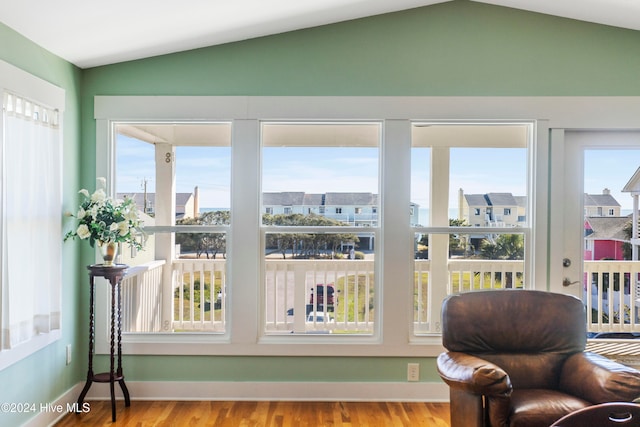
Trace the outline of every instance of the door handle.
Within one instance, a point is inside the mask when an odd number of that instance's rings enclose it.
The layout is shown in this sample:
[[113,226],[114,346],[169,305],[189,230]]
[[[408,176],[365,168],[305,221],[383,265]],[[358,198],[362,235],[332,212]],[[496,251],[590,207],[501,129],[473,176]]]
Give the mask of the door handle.
[[579,281],[574,281],[572,282],[570,278],[566,277],[563,280],[563,286],[566,287],[573,285],[578,284],[581,282]]

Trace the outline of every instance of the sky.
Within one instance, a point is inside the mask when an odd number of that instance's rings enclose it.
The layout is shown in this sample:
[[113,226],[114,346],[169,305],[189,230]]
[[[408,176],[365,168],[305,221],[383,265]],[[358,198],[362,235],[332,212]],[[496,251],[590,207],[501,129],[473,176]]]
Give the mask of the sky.
[[612,196],[621,204],[621,209],[625,210],[632,211],[633,207],[632,198],[629,193],[621,193],[622,189],[640,166],[640,146],[638,150],[587,150],[585,153],[585,177],[584,182],[585,188],[585,192],[589,194],[601,194],[604,188],[610,189]]
[[[379,154],[377,148],[357,147],[306,148],[294,147],[266,147],[263,152],[263,192],[302,191],[309,193],[342,192],[378,192]],[[518,195],[526,195],[526,150],[521,148],[453,148],[451,152],[449,206],[456,208],[458,191],[461,187],[466,194],[483,194],[491,192],[506,192]],[[176,151],[176,178],[177,192],[193,192],[195,185],[200,188],[200,208],[228,208],[230,204],[230,177],[231,147],[178,147]],[[585,152],[585,193],[600,194],[607,187],[625,211],[632,208],[631,196],[620,191],[640,165],[640,149],[635,150],[593,150]],[[117,149],[117,192],[141,192],[146,179],[148,192],[155,192],[154,145],[119,135]],[[412,164],[411,201],[427,209],[429,193],[429,149],[415,148],[412,152]]]

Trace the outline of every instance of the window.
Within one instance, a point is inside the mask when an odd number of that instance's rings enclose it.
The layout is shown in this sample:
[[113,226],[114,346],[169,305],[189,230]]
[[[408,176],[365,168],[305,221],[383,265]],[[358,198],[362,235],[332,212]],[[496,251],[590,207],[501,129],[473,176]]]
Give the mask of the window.
[[[263,205],[284,206],[283,215],[263,216],[264,262],[264,333],[268,335],[283,334],[288,337],[309,333],[351,337],[355,334],[371,335],[374,331],[376,302],[375,243],[378,238],[378,229],[358,230],[362,225],[376,226],[371,217],[359,217],[365,207],[372,210],[377,207],[379,188],[379,142],[382,134],[379,123],[283,123],[263,122],[262,127],[262,189]],[[318,215],[309,210],[305,216],[295,212],[305,212],[304,206],[319,206]]]
[[[526,216],[528,198],[528,148],[530,143],[531,125],[526,123],[502,124],[468,123],[463,124],[433,123],[414,123],[412,135],[412,200],[423,206],[426,226],[414,227],[415,247],[414,334],[438,333],[440,302],[446,295],[480,289],[509,288],[520,288],[524,287],[525,258],[529,235],[528,223],[520,223],[510,218],[511,208],[496,209],[502,205],[522,205],[522,217]],[[482,209],[486,212],[481,224],[476,221]],[[493,215],[497,211],[505,215]],[[475,225],[473,232],[468,229]]]
[[[114,126],[116,147],[116,188],[118,198],[133,198],[138,206],[146,206],[143,224],[148,236],[144,250],[133,253],[125,249],[120,261],[134,267],[134,273],[127,276],[124,288],[123,326],[124,332],[198,332],[225,333],[227,288],[226,279],[226,245],[230,219],[230,123],[177,122],[173,123],[118,123]],[[156,282],[162,277],[162,287]]]
[[[225,334],[183,333],[161,334],[124,334],[123,341],[127,354],[151,354],[284,355],[318,356],[320,350],[336,356],[396,356],[436,354],[442,341],[437,337],[440,301],[461,284],[455,268],[469,262],[515,267],[515,281],[511,271],[477,274],[478,286],[507,285],[563,290],[562,281],[565,270],[561,263],[562,222],[553,216],[563,210],[553,202],[563,196],[533,198],[551,188],[553,158],[563,145],[556,127],[568,122],[579,127],[601,127],[607,123],[592,113],[593,105],[614,105],[613,110],[630,112],[640,118],[640,108],[617,99],[588,98],[592,104],[585,108],[585,99],[531,99],[521,97],[445,99],[425,97],[290,97],[109,97],[95,97],[97,176],[109,176],[112,124],[116,118],[175,121],[175,117],[205,117],[217,121],[231,120],[232,226],[207,226],[206,233],[228,232],[227,292],[224,296],[225,316],[234,320],[225,324]],[[296,150],[295,139],[311,147],[326,149],[339,165],[333,187],[310,190],[315,198],[304,200],[299,216],[312,206],[326,218],[335,216],[334,207],[343,207],[343,216],[355,213],[347,207],[362,206],[364,214],[372,213],[371,228],[354,225],[296,227],[270,222],[265,207],[274,207],[273,216],[282,215],[279,206],[298,206],[290,203],[270,204],[267,198],[308,191],[314,181],[329,181],[335,171],[311,169],[308,155],[305,162],[288,161],[286,169],[268,169],[273,160],[269,156]],[[318,284],[331,285],[332,268],[337,263],[344,268],[353,264],[364,267],[358,274],[361,295],[368,295],[366,285],[373,289],[372,299],[359,300],[372,321],[366,332],[340,334],[338,317],[334,328],[324,326],[324,308],[310,317],[304,313]],[[320,138],[310,130],[321,124],[332,130],[350,124],[373,125],[371,117],[381,120],[369,129],[375,129],[376,176],[379,184],[361,187],[355,173],[371,159],[355,153],[348,162],[334,154],[365,146],[354,137],[348,145],[343,138]],[[476,236],[508,236],[503,243],[524,243],[524,260],[462,258],[462,248],[470,249]],[[490,122],[443,122],[411,121],[409,117],[448,116],[453,118],[478,117],[536,117],[542,111],[549,121],[504,123]],[[451,225],[448,220],[458,220],[460,187],[464,194],[484,196],[462,216],[471,216],[474,227]],[[277,244],[299,233],[314,237],[296,246],[295,256],[277,251]],[[515,188],[471,188],[471,184],[486,183],[492,174],[505,183],[526,181]],[[330,198],[332,192],[351,192],[369,196],[369,202],[348,203]],[[484,132],[511,126],[522,129],[522,138],[494,138]],[[333,244],[326,238],[344,233],[358,235],[359,242],[347,242],[333,251],[324,250]],[[301,246],[309,242],[323,248],[319,257],[298,258]],[[287,124],[298,126],[306,132],[268,143],[280,131],[291,131]],[[179,226],[159,226],[148,237],[157,239]],[[289,278],[268,290],[267,273]],[[443,146],[435,133],[447,130],[458,132]],[[511,159],[520,169],[515,176],[501,165]],[[480,149],[491,151],[491,162],[479,161]],[[502,208],[510,207],[515,225],[508,224]],[[462,271],[462,289],[468,291],[470,275]],[[511,193],[516,201],[500,203],[503,193]],[[288,118],[289,122],[260,121],[271,117]],[[271,261],[284,261],[280,270],[268,266]],[[311,122],[317,118],[332,117],[333,122]],[[155,164],[164,164],[165,155],[157,155]],[[340,305],[345,298],[333,287]],[[539,263],[531,264],[532,248]],[[294,314],[297,306],[302,307],[302,316]],[[405,268],[408,261],[416,265],[413,270]],[[409,206],[414,206],[414,217],[409,217]],[[350,247],[354,247],[354,261],[350,260]],[[408,315],[407,303],[416,304]],[[554,165],[563,176],[562,163]],[[287,179],[290,170],[297,179]],[[357,278],[347,267],[347,276]],[[634,128],[638,123],[624,121]],[[520,157],[507,159],[509,153]],[[324,257],[333,252],[335,259]]]
[[[62,209],[62,133],[60,127],[65,95],[63,90],[0,61],[0,88],[10,88],[1,91],[3,111],[0,124],[1,162],[2,202],[0,206],[2,221],[0,232],[2,238],[0,271],[2,275],[0,287],[0,369],[14,363],[54,341],[60,336],[62,261],[60,247],[62,243],[61,213]],[[32,254],[35,247],[48,256],[39,258],[35,269]]]

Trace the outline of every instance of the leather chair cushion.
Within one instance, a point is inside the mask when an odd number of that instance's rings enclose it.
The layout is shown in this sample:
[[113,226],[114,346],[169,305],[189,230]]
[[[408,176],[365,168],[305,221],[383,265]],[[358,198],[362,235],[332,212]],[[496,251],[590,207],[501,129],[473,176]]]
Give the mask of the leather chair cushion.
[[[511,410],[509,422],[509,427],[532,427],[549,426],[557,420],[570,413],[583,408],[590,406],[591,403],[576,397],[555,390],[535,389],[520,389],[513,391],[511,398]],[[492,427],[495,424],[491,422]]]
[[563,364],[566,359],[566,355],[555,353],[536,353],[530,354],[508,353],[498,353],[494,354],[483,354],[478,356],[498,366],[507,373],[514,389],[519,388],[535,389],[536,388],[546,388],[557,389]]

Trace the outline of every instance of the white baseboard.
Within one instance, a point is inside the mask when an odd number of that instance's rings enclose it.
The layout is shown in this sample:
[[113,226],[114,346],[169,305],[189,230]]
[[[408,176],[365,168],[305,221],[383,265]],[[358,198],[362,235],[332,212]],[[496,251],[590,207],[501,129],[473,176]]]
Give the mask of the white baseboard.
[[[126,383],[132,401],[138,400],[197,401],[201,400],[220,401],[367,401],[448,402],[449,390],[445,383],[409,382],[226,382],[130,381]],[[42,411],[23,426],[36,427],[55,424],[72,409],[84,385],[84,382],[77,384],[53,402],[49,411]],[[109,385],[102,383],[93,383],[85,399],[89,402],[89,409],[92,400],[110,400]],[[119,385],[115,384],[116,396],[121,406],[123,397]]]

